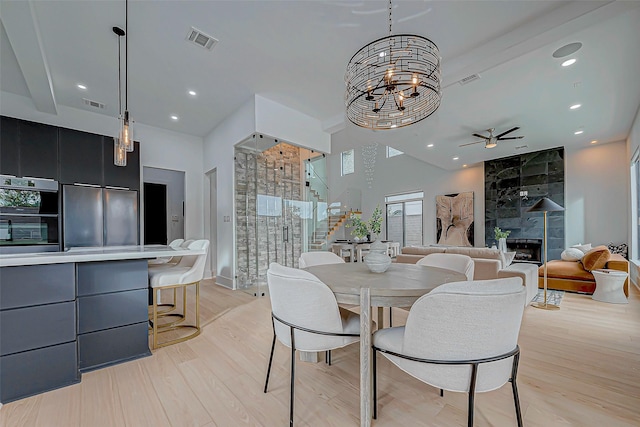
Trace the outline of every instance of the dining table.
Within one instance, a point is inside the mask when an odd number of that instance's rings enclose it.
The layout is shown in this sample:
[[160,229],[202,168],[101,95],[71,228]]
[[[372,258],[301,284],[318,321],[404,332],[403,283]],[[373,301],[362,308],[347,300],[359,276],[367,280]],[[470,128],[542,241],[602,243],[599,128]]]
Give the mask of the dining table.
[[338,263],[313,266],[304,269],[316,276],[332,290],[338,303],[347,304],[355,304],[360,306],[360,413],[361,427],[370,426],[372,417],[372,372],[371,366],[372,350],[372,307],[378,308],[378,328],[382,327],[383,307],[410,307],[415,301],[441,284],[467,280],[464,274],[440,268],[401,263],[392,263],[384,273],[372,273],[364,263]]

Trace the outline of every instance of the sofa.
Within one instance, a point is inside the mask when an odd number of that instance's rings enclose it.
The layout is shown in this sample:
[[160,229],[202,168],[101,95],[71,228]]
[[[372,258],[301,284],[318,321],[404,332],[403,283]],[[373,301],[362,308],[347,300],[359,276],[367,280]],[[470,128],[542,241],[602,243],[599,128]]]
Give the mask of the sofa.
[[538,289],[538,281],[537,277],[538,273],[537,265],[528,263],[510,263],[503,252],[496,249],[468,247],[428,246],[408,246],[402,248],[401,253],[397,255],[396,262],[403,263],[415,263],[419,260],[427,255],[434,253],[447,253],[467,255],[473,259],[474,263],[474,280],[483,280],[512,277],[520,277],[527,290],[527,301],[531,301],[536,296]]
[[[547,288],[554,289],[592,294],[595,290],[596,286],[595,279],[590,270],[603,268],[617,270],[625,272],[629,275],[629,263],[622,255],[616,254],[611,254],[608,250],[604,250],[605,246],[602,246],[591,249],[585,256],[590,252],[601,251],[600,264],[587,263],[583,259],[574,261],[556,260],[549,261],[547,264]],[[538,268],[539,284],[540,288],[544,287],[544,265]],[[629,293],[628,284],[630,279],[627,277],[623,287],[625,295],[628,297]],[[587,269],[585,269],[585,262],[587,265]]]

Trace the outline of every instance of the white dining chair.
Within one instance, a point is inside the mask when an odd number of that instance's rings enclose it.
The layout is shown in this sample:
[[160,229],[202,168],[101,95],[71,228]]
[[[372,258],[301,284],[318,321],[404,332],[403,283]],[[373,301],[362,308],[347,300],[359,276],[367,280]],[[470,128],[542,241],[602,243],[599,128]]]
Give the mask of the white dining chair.
[[353,245],[346,243],[333,243],[332,246],[332,252],[339,256],[345,260],[353,261],[354,256]]
[[334,350],[359,341],[360,318],[358,314],[339,307],[331,289],[314,275],[304,270],[286,267],[276,263],[271,263],[267,272],[267,280],[272,310],[272,324],[274,332],[263,393],[267,393],[270,373],[273,360],[276,339],[291,350],[290,387],[290,400],[289,423],[293,427],[295,372],[295,351],[316,352]]
[[315,251],[313,252],[308,252],[302,253],[299,259],[299,268],[305,268],[317,265],[334,264],[341,263],[345,263],[344,259],[332,252],[324,251]]
[[473,280],[474,272],[474,263],[473,259],[466,255],[441,253],[432,253],[417,261],[417,265],[429,266],[441,268],[458,272],[464,274],[467,278],[468,281]]
[[[199,283],[203,279],[209,245],[209,240],[194,240],[188,247],[189,250],[204,250],[204,254],[183,256],[179,264],[171,268],[159,271],[150,271],[150,289],[153,295],[152,312],[150,318],[152,329],[152,342],[153,349],[180,342],[193,338],[200,334],[199,297]],[[158,309],[159,305],[158,296],[160,290],[167,289],[175,289],[183,288],[183,304],[182,313],[178,313],[179,321],[163,325],[158,325],[158,317],[170,316],[173,314],[166,314],[159,316]],[[187,317],[187,290],[188,286],[195,286],[195,319],[193,325],[178,324]],[[190,328],[195,330],[192,334],[160,343],[158,341],[158,334],[180,328]],[[174,305],[176,303],[174,291]]]
[[511,382],[518,427],[523,426],[516,382],[519,357],[518,337],[527,294],[520,277],[490,280],[455,282],[441,285],[415,302],[411,309],[405,326],[383,329],[373,333],[374,358],[372,363],[374,374],[373,384],[374,418],[377,418],[377,390],[376,355],[380,353],[402,370],[421,381],[440,389],[441,397],[444,390],[468,393],[468,427],[473,426],[475,393],[492,391],[501,387],[507,382]]

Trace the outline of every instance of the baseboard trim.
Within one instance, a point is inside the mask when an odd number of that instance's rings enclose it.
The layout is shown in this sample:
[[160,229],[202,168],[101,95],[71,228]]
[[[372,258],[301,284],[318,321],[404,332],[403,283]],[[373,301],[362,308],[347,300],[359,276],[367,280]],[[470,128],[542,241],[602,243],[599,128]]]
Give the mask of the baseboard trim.
[[226,288],[234,290],[234,286],[233,279],[227,277],[221,276],[216,276],[215,279],[215,283]]

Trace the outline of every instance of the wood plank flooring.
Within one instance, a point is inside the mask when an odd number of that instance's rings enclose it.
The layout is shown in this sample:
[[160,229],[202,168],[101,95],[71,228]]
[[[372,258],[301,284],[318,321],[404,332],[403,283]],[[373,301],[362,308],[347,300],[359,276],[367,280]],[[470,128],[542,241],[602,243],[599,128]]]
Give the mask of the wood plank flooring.
[[[272,335],[269,298],[255,298],[239,291],[230,291],[205,280],[201,288],[203,331],[199,337],[183,343],[159,349],[150,357],[83,374],[82,383],[3,405],[0,411],[0,426],[12,427],[191,426],[283,426],[288,424],[289,350],[277,344],[269,391],[266,395],[262,390]],[[633,286],[628,306],[595,302],[587,295],[565,294],[560,311],[552,312],[526,308],[520,336],[522,354],[518,382],[525,426],[604,426],[609,427],[638,426],[640,418],[640,292]],[[334,352],[332,365],[297,362],[295,426],[359,426],[358,344]],[[441,398],[437,390],[408,376],[381,357],[379,361],[379,416],[374,426],[466,426],[466,393],[447,393]],[[515,426],[515,418],[511,391],[508,385],[496,391],[476,395],[476,426]],[[406,312],[394,312],[394,323],[406,318]]]

